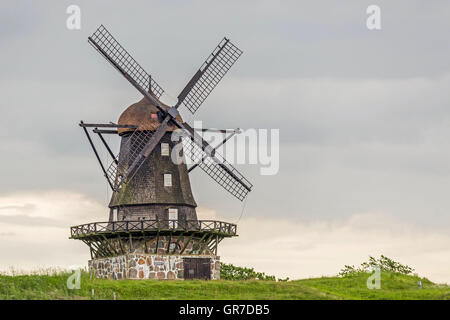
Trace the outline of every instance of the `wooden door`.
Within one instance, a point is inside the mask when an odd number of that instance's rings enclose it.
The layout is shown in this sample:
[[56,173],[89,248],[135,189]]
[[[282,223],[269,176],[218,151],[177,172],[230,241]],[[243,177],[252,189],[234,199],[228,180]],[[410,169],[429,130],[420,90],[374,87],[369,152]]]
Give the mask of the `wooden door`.
[[211,258],[183,258],[184,266],[184,279],[187,280],[192,279],[196,279],[211,280]]

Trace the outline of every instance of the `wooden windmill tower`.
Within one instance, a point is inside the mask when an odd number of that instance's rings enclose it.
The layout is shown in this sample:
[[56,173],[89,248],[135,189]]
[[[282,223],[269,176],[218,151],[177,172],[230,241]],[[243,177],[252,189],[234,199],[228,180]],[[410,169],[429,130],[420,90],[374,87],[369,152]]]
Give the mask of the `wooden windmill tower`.
[[[189,172],[198,167],[231,194],[242,201],[251,190],[252,184],[215,150],[239,130],[215,130],[225,134],[222,143],[214,147],[207,143],[197,131],[181,119],[178,109],[183,103],[191,113],[195,112],[242,53],[239,49],[226,38],[222,40],[202,65],[178,96],[178,102],[173,106],[164,105],[159,99],[164,91],[115,39],[105,27],[101,26],[88,38],[89,42],[109,62],[143,95],[143,99],[127,108],[121,115],[117,123],[98,124],[80,123],[97,158],[104,174],[113,192],[109,205],[110,210],[109,221],[92,223],[71,227],[71,238],[81,240],[89,246],[91,254],[90,269],[96,277],[119,279],[124,278],[185,279],[200,278],[217,280],[220,276],[220,267],[217,249],[219,242],[226,237],[236,236],[236,225],[220,221],[198,220],[196,212],[196,203],[192,194],[189,176]],[[89,130],[95,133],[112,158],[110,165],[103,164]],[[120,151],[116,156],[104,138],[105,133],[120,136]],[[189,169],[185,158],[191,160]]]

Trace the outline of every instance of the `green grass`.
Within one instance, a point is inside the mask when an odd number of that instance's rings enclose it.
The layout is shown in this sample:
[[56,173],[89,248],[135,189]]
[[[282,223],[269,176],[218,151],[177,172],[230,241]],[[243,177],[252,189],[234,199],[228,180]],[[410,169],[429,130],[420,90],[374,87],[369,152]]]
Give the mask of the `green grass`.
[[[424,278],[390,273],[381,273],[381,290],[369,290],[366,286],[367,274],[361,273],[343,278],[337,277],[326,277],[283,282],[250,280],[244,281],[166,281],[144,280],[122,280],[118,281],[110,280],[89,279],[89,273],[82,273],[81,280],[81,288],[77,290],[68,290],[65,284],[70,273],[61,273],[50,275],[0,275],[0,299],[112,299],[115,292],[117,299],[260,299],[423,299],[450,299],[450,287],[446,285],[437,285]],[[423,288],[418,288],[417,280],[422,280]],[[94,288],[94,298],[90,293]]]
[[[328,294],[337,296],[341,299],[388,300],[446,300],[450,299],[450,287],[447,285],[441,285],[433,283],[425,278],[421,278],[417,276],[403,275],[395,273],[381,272],[381,288],[371,290],[366,287],[367,273],[360,273],[342,278],[338,277],[328,277],[300,280],[298,282],[314,288]],[[422,288],[417,287],[419,279],[422,283]]]

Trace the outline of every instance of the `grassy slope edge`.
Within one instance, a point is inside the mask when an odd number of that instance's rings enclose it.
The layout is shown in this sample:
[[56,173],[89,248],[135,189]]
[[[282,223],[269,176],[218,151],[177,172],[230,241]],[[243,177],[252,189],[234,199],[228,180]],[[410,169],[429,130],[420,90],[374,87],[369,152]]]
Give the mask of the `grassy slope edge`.
[[[166,281],[144,280],[120,280],[122,281],[89,279],[89,274],[82,273],[80,290],[69,290],[65,284],[70,274],[66,273],[51,275],[24,275],[14,276],[0,275],[0,299],[112,299],[115,292],[117,299],[233,299],[389,299],[450,299],[450,286],[435,284],[424,278],[386,272],[382,272],[381,279],[381,290],[370,290],[366,287],[367,273],[359,273],[345,277],[327,277],[307,279],[284,282],[251,280],[243,281],[230,281],[226,280],[212,281]],[[420,279],[424,287],[419,288],[417,284]],[[91,296],[94,288],[94,297]]]

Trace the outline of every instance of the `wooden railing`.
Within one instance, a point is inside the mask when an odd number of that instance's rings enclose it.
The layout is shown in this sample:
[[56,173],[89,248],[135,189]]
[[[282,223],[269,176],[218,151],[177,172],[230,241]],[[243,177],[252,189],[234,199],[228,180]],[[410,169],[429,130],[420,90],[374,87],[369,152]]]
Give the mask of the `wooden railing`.
[[237,231],[237,225],[220,221],[208,220],[143,220],[139,221],[124,221],[102,222],[98,222],[80,225],[71,227],[71,238],[77,238],[85,236],[105,233],[124,232],[140,232],[183,231],[195,231],[221,234],[223,236],[235,236]]

